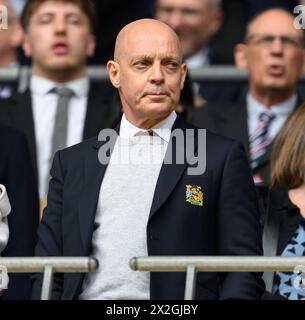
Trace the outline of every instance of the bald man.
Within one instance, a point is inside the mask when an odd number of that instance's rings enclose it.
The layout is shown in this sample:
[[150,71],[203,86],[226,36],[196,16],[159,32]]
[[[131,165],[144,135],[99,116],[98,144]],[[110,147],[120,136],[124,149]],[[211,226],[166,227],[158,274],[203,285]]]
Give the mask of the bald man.
[[[237,255],[255,256],[262,254],[259,220],[254,187],[244,151],[238,143],[207,133],[205,146],[203,132],[183,121],[175,112],[186,73],[186,67],[182,62],[182,50],[177,36],[170,27],[156,20],[145,19],[133,22],[122,29],[117,38],[114,59],[107,64],[110,80],[119,93],[124,113],[116,132],[100,132],[99,139],[95,138],[57,153],[54,159],[47,206],[39,230],[39,239],[36,249],[36,256],[94,256],[101,262],[97,272],[84,276],[80,274],[55,275],[52,299],[183,299],[185,273],[159,273],[135,272],[129,269],[129,260],[134,256]],[[263,289],[260,273],[204,273],[198,275],[196,285],[196,299],[259,299]],[[39,299],[42,281],[41,273],[33,277],[33,298]]]

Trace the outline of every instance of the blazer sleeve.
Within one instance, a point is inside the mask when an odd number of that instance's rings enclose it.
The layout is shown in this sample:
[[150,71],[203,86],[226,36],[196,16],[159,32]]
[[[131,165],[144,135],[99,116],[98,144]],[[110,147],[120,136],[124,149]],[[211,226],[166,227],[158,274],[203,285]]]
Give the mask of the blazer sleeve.
[[[9,239],[6,247],[2,254],[4,257],[30,257],[34,255],[34,250],[37,239],[37,230],[39,219],[39,212],[38,207],[39,203],[35,177],[33,172],[32,165],[27,143],[25,136],[14,131],[8,137],[7,143],[9,144],[8,149],[9,149],[6,167],[6,173],[5,184],[11,205],[11,212],[8,217],[9,235]],[[9,300],[29,299],[31,294],[30,277],[29,273],[19,274],[13,273],[9,275],[9,285],[2,298]]]
[[[219,197],[219,208],[217,222],[217,244],[218,254],[222,256],[260,256],[263,254],[261,228],[259,220],[259,212],[256,192],[251,172],[244,149],[240,143],[234,142],[227,156],[224,166]],[[264,284],[262,278],[262,273],[238,272],[230,273],[221,273],[222,281],[220,295],[220,299],[260,299],[264,289]]]
[[[62,235],[61,229],[62,221],[62,216],[63,208],[62,201],[64,178],[61,161],[61,157],[60,152],[57,152],[54,157],[53,164],[50,172],[52,178],[50,182],[47,203],[41,222],[38,229],[38,241],[35,250],[35,256],[41,257],[48,256],[63,256]],[[51,298],[55,300],[61,299],[63,288],[63,275],[61,274],[55,273],[53,279],[53,286]],[[40,272],[32,275],[32,300],[40,299],[41,295],[42,281],[43,276]]]

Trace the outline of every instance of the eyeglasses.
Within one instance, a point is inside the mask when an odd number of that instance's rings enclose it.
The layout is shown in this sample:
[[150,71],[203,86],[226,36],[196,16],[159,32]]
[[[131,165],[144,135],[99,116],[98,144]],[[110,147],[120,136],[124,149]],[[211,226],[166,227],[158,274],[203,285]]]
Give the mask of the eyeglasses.
[[304,41],[305,40],[300,37],[286,36],[265,35],[251,35],[247,37],[246,41],[247,43],[251,43],[254,45],[265,47],[269,47],[273,44],[276,39],[279,39],[284,47],[299,48],[304,48]]

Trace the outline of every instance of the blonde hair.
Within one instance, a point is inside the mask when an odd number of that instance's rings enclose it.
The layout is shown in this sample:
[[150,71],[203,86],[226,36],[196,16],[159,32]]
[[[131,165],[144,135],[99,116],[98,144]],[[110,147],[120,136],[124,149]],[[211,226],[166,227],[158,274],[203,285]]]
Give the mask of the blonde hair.
[[274,143],[271,158],[271,185],[276,186],[283,187],[289,190],[301,186],[305,181],[305,104],[303,104],[293,112],[281,130]]

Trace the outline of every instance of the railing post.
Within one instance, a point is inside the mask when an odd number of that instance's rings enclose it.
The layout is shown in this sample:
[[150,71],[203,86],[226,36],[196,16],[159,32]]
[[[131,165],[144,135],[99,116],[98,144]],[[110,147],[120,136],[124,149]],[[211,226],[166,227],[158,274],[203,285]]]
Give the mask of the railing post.
[[186,276],[185,295],[184,299],[187,300],[194,300],[195,296],[196,282],[196,278],[197,274],[196,267],[193,265],[188,265],[187,267]]
[[44,274],[42,287],[41,296],[41,300],[50,300],[51,296],[52,289],[53,275],[53,266],[51,265],[46,265],[44,268]]

